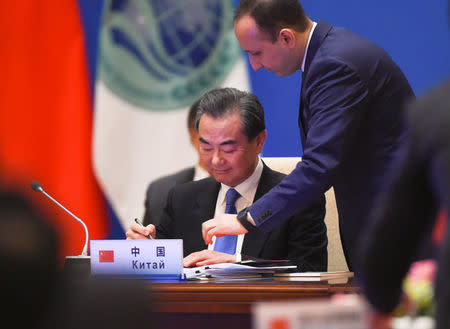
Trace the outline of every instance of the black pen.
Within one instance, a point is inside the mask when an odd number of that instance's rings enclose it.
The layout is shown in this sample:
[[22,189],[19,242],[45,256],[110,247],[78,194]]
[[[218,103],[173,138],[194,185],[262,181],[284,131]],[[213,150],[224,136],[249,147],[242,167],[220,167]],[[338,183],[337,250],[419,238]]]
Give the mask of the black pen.
[[[135,222],[141,226],[144,227],[144,225],[137,219],[139,218],[135,218]],[[146,236],[149,238],[147,239],[154,239],[150,234]]]

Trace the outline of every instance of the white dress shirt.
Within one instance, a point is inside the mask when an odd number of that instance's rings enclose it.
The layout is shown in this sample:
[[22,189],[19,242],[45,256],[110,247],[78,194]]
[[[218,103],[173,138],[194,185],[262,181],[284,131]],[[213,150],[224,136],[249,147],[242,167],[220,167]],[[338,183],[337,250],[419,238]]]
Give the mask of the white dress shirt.
[[306,59],[310,41],[316,26],[317,26],[317,23],[315,22],[313,22],[313,25],[309,35],[308,41],[305,49],[305,53],[302,62],[301,69],[302,73],[304,71]]

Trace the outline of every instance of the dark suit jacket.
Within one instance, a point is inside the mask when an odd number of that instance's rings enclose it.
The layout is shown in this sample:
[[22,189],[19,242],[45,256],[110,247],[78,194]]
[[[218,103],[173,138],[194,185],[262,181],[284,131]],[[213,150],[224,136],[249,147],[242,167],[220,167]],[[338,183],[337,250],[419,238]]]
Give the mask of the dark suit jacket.
[[195,173],[195,167],[190,167],[168,176],[162,177],[152,182],[149,186],[146,193],[145,208],[143,223],[146,227],[149,224],[157,225],[162,215],[167,200],[167,196],[171,188],[172,188],[176,185],[189,182],[193,180]]
[[[324,221],[325,210],[324,206],[325,202],[322,195],[307,209],[293,216],[286,221],[281,226],[269,233],[263,233],[256,229],[246,234],[244,240],[241,253],[243,258],[252,257],[267,259],[290,259],[296,263],[301,271],[327,271],[327,243],[326,228]],[[202,180],[175,186],[169,193],[167,205],[160,223],[157,227],[157,238],[176,238],[183,239],[184,251],[185,256],[193,252],[203,250],[207,248],[202,237],[201,224],[214,216],[217,197],[221,185],[213,177]],[[255,196],[256,200],[280,182],[284,175],[270,169],[265,164]]]
[[[373,227],[368,231],[360,258],[359,275],[368,299],[379,311],[390,312],[397,304],[401,295],[402,281],[425,235],[429,232],[428,227],[434,223],[440,208],[445,208],[449,214],[450,204],[450,81],[431,93],[412,107],[410,112],[411,132],[406,155],[394,173],[394,178],[387,194],[379,203],[373,215]],[[437,303],[436,312],[437,329],[450,327],[450,224],[447,219],[446,234],[440,253],[435,290]]]
[[268,232],[294,213],[303,209],[332,186],[334,187],[339,216],[341,237],[348,264],[352,267],[352,253],[357,249],[356,240],[365,224],[366,216],[370,210],[374,199],[385,182],[385,176],[404,143],[405,125],[401,110],[404,103],[414,97],[412,89],[401,71],[384,50],[371,42],[342,28],[334,28],[323,22],[319,22],[314,31],[308,49],[303,76],[299,120],[304,154],[302,160],[293,172],[289,175],[275,188],[250,207],[250,212],[260,230]]

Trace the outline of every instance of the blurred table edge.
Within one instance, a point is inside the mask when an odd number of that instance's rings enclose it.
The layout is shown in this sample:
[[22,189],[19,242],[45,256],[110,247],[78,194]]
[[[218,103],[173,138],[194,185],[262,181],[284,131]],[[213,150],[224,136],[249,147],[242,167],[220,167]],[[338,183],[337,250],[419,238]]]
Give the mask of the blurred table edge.
[[173,313],[232,314],[250,314],[252,304],[256,302],[267,301],[300,299],[309,298],[327,298],[336,293],[358,293],[359,289],[353,285],[351,281],[345,284],[329,284],[325,281],[316,282],[268,281],[250,281],[230,282],[205,282],[153,283],[149,284],[149,288],[154,292],[157,299],[155,311],[163,313]]

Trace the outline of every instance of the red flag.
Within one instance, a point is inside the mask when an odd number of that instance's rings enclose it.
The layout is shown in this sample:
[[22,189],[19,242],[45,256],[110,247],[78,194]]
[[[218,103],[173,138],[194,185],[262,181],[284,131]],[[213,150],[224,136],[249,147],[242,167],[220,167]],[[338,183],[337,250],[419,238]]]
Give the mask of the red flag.
[[[103,198],[93,174],[91,158],[92,108],[89,90],[86,58],[82,29],[76,0],[41,0],[37,1],[1,1],[0,6],[0,29],[3,33],[0,48],[1,77],[0,82],[0,183],[20,188],[31,194],[29,185],[32,180],[38,180],[47,192],[87,224],[91,239],[104,239],[107,231],[107,223]],[[85,233],[81,225],[42,195],[34,194],[29,197],[43,209],[60,234],[62,255],[76,255],[81,253],[84,243]]]
[[99,253],[99,261],[100,263],[105,262],[113,263],[114,261],[114,251],[112,250],[100,250]]

